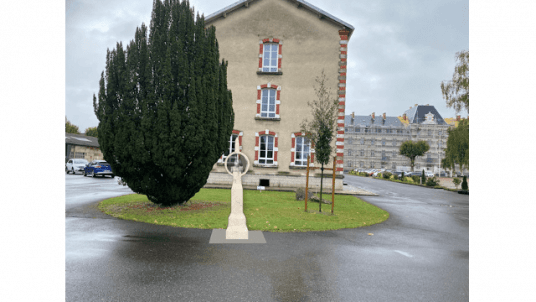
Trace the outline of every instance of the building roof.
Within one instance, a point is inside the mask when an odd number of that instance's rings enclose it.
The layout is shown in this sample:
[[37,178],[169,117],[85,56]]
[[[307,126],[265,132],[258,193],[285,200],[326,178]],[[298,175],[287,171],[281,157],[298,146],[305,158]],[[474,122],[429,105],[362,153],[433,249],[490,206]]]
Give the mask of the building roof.
[[366,116],[356,115],[354,117],[354,121],[353,125],[351,121],[353,117],[350,115],[345,115],[345,126],[380,126],[391,127],[395,128],[398,127],[403,127],[403,125],[397,117],[387,116],[384,122],[382,115],[376,115],[374,121],[371,115]]
[[88,136],[77,134],[69,133],[65,133],[65,143],[67,144],[83,146],[95,147],[99,147],[98,139],[95,137]]
[[461,121],[465,120],[465,118],[461,118],[460,121],[457,121],[457,118],[445,118],[444,120],[447,124],[456,128],[457,128],[459,124]]
[[[348,23],[343,21],[342,20],[315,6],[302,0],[289,0],[287,1],[296,3],[298,7],[302,7],[314,13],[335,23],[343,27],[349,31],[348,38],[349,40],[354,30],[354,27]],[[220,17],[224,17],[231,12],[258,0],[240,0],[216,12],[205,17],[205,23],[208,24]]]
[[409,120],[409,123],[416,124],[426,124],[427,120],[426,115],[431,113],[435,122],[440,125],[448,125],[443,119],[439,113],[434,106],[430,105],[417,105],[405,111],[407,119]]

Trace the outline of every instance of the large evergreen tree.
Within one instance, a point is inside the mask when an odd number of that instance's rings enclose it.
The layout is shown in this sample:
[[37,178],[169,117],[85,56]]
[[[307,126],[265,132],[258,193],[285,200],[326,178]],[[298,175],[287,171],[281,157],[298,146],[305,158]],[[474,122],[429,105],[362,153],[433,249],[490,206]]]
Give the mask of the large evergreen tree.
[[106,57],[106,70],[101,75],[98,97],[93,96],[94,110],[99,121],[98,138],[105,160],[109,162],[115,175],[120,176],[134,192],[145,194],[154,203],[167,206],[186,202],[205,185],[210,171],[227,146],[234,122],[231,91],[227,89],[227,62],[219,59],[219,53],[214,26],[205,29],[204,16],[194,18],[194,12],[187,1],[171,0],[154,0],[150,29],[143,24],[136,30],[134,38],[124,51],[121,41]]

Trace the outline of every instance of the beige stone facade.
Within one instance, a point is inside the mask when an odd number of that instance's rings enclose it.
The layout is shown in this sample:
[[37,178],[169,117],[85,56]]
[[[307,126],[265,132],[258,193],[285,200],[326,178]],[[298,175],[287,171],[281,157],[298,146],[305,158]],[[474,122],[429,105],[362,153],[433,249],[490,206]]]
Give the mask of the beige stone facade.
[[[263,177],[270,179],[281,186],[295,186],[295,181],[280,181],[278,177],[282,173],[293,179],[298,179],[305,184],[305,161],[298,160],[307,154],[302,143],[300,124],[306,118],[312,119],[311,110],[307,102],[316,98],[314,90],[315,80],[323,70],[327,78],[327,85],[331,90],[333,97],[339,99],[340,116],[337,141],[333,140],[333,148],[337,147],[337,173],[342,175],[343,165],[345,88],[346,84],[346,55],[348,41],[353,29],[350,25],[302,1],[271,0],[241,1],[206,18],[206,26],[215,25],[221,58],[228,61],[228,88],[232,91],[235,116],[234,136],[239,138],[242,152],[246,154],[252,163],[248,175],[244,179],[244,183]],[[209,183],[221,178],[219,174],[224,173],[223,158],[214,167]],[[314,159],[314,145],[309,153]],[[336,184],[342,188],[342,182],[339,178]],[[333,167],[332,161],[325,168]],[[318,162],[312,165],[318,168]]]
[[103,154],[99,147],[98,139],[94,137],[87,136],[79,134],[65,133],[65,162],[73,158],[81,158],[85,159],[89,162],[98,159],[103,159]]

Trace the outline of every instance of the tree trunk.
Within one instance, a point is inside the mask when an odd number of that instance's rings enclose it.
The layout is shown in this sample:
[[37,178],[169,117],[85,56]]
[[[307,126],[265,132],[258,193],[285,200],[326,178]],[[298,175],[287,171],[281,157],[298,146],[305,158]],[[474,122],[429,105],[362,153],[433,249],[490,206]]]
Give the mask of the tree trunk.
[[323,181],[323,177],[324,165],[322,162],[321,167],[321,182],[320,195],[319,208],[319,212],[321,212],[322,196]]

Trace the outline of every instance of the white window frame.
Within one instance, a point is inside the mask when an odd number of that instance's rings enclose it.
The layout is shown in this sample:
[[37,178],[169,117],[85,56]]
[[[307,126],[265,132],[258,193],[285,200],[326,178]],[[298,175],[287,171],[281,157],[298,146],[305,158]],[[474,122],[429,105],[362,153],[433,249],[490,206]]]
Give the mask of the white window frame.
[[[274,145],[275,141],[274,136],[270,135],[261,135],[259,138],[259,152],[258,163],[262,165],[272,165],[274,164],[274,160],[275,150]],[[272,156],[270,157],[268,156],[268,152],[272,151]],[[269,149],[270,141],[271,139],[271,149]],[[264,151],[264,158],[262,155]],[[264,149],[263,151],[263,147],[264,145]]]
[[[277,72],[278,70],[279,47],[279,43],[264,43],[263,45],[262,64],[262,71],[265,72]],[[275,48],[275,55],[274,53],[273,46],[277,46]],[[275,61],[275,65],[273,65],[274,63]]]
[[[276,106],[277,90],[272,88],[263,88],[261,91],[261,106],[260,115],[261,117],[276,118]],[[270,99],[272,96],[273,98],[273,111],[270,110],[270,104],[271,106]],[[265,106],[266,110],[263,110],[264,106]],[[266,91],[266,96],[265,94]]]
[[[296,136],[295,141],[294,163],[295,166],[306,166],[307,164],[307,156],[311,154],[311,144],[310,140],[306,145],[307,138],[303,136]],[[305,152],[303,148],[308,146],[308,150],[306,154],[302,154],[305,153]],[[301,159],[297,157],[300,152],[301,156]],[[301,144],[301,148],[297,147],[300,146]],[[298,163],[301,162],[301,164]]]
[[[227,155],[225,153],[222,155],[222,159],[225,160],[228,155],[235,151],[235,141],[239,136],[239,134],[234,133],[230,136],[229,143],[229,147]],[[233,162],[233,159],[231,158],[227,161],[232,162]]]

